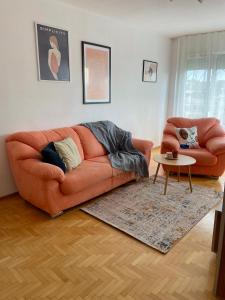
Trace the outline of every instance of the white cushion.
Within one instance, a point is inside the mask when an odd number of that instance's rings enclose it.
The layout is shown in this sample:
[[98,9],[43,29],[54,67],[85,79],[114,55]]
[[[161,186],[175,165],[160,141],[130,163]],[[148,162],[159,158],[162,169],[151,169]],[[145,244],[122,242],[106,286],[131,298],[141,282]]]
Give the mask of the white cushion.
[[196,127],[186,128],[176,128],[176,134],[180,144],[181,148],[200,148],[198,141],[197,127],[195,126]]
[[65,164],[68,171],[69,171],[77,167],[81,162],[81,157],[78,149],[72,138],[69,137],[61,141],[55,142],[54,143],[56,150],[61,158]]

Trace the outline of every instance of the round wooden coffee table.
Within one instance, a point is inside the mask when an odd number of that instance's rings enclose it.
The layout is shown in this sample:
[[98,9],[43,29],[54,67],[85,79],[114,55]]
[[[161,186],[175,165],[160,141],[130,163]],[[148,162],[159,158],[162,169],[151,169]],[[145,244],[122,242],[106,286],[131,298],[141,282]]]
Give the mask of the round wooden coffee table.
[[196,162],[197,161],[193,158],[189,156],[178,154],[178,159],[174,160],[165,158],[165,154],[156,154],[155,156],[154,154],[153,160],[158,163],[158,164],[155,176],[153,182],[155,184],[160,166],[160,165],[164,165],[168,166],[166,173],[166,177],[164,189],[164,195],[166,195],[168,179],[170,172],[170,167],[177,167],[178,169],[178,173],[177,171],[178,177],[178,183],[180,180],[180,167],[183,166],[188,166],[188,174],[189,182],[190,192],[192,192],[191,170],[191,165],[195,164]]

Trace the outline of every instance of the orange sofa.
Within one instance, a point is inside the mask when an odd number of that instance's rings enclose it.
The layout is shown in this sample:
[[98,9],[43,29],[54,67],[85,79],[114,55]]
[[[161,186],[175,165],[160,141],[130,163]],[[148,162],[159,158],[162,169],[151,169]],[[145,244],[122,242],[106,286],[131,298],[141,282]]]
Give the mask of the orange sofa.
[[[125,172],[121,170],[112,168],[105,149],[96,139],[89,129],[82,126],[75,126],[64,128],[56,129],[45,131],[20,132],[10,135],[6,140],[6,145],[11,168],[19,192],[22,197],[35,206],[45,211],[53,217],[61,214],[64,210],[79,204],[97,196],[136,178],[135,174],[130,172]],[[67,137],[71,137],[77,145],[83,162],[75,169],[65,174],[59,167],[42,162],[41,157],[40,150],[50,142],[64,139]],[[134,146],[145,155],[148,164],[150,164],[151,149],[154,144],[150,141],[134,139],[132,141]]]
[[[163,137],[161,145],[161,153],[165,153],[174,149],[175,149],[181,154],[190,156],[196,158],[196,164],[191,167],[192,174],[205,175],[210,176],[217,177],[221,176],[224,172],[225,168],[225,132],[218,119],[214,118],[189,119],[187,118],[170,118],[168,119],[163,133]],[[181,149],[176,135],[175,128],[189,128],[197,125],[198,136],[200,147],[200,149]],[[188,173],[188,169],[186,167],[182,167],[181,170],[182,173]],[[177,168],[171,168],[171,172],[177,172]]]

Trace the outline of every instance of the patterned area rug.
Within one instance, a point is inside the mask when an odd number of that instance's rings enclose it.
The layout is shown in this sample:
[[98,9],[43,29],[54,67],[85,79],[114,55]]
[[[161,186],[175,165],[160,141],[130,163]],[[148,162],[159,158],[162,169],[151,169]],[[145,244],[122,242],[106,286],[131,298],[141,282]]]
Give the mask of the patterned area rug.
[[190,193],[188,183],[183,181],[179,183],[173,179],[169,179],[167,191],[167,195],[163,195],[164,182],[164,178],[158,176],[156,184],[152,184],[152,178],[134,182],[118,188],[100,197],[88,204],[82,207],[81,210],[113,226],[163,253],[167,253],[178,240],[180,239],[208,213],[212,208],[222,200],[222,194],[208,188],[197,185],[193,185],[193,194]]

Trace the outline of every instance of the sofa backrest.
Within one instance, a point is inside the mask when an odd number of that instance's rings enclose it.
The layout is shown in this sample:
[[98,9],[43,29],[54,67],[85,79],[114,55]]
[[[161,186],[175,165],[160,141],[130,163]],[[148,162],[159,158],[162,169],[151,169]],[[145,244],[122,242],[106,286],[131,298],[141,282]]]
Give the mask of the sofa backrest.
[[201,146],[205,146],[206,143],[210,138],[224,136],[225,132],[218,119],[214,118],[203,118],[197,119],[181,118],[176,117],[172,118],[168,118],[166,126],[164,130],[164,133],[169,134],[176,136],[176,132],[175,129],[178,128],[189,128],[195,126],[197,126],[199,142]]
[[100,156],[107,155],[107,151],[105,149],[102,144],[101,145],[91,131],[87,128],[86,127],[77,125],[73,127],[74,131],[78,134],[83,148],[84,156],[85,159],[89,159]]
[[20,143],[24,145],[25,146],[23,147],[19,147],[19,146],[16,148],[20,149],[21,154],[19,153],[15,153],[18,159],[24,156],[23,149],[24,148],[28,149],[28,147],[24,147],[28,146],[39,152],[50,142],[53,141],[53,142],[61,140],[70,137],[73,139],[77,146],[81,156],[82,160],[84,159],[84,155],[83,150],[80,139],[78,135],[73,129],[69,127],[65,127],[65,128],[54,129],[50,130],[38,131],[22,132],[18,132],[11,135],[7,137],[6,142],[8,144],[10,144],[10,142],[17,142],[16,144]]

